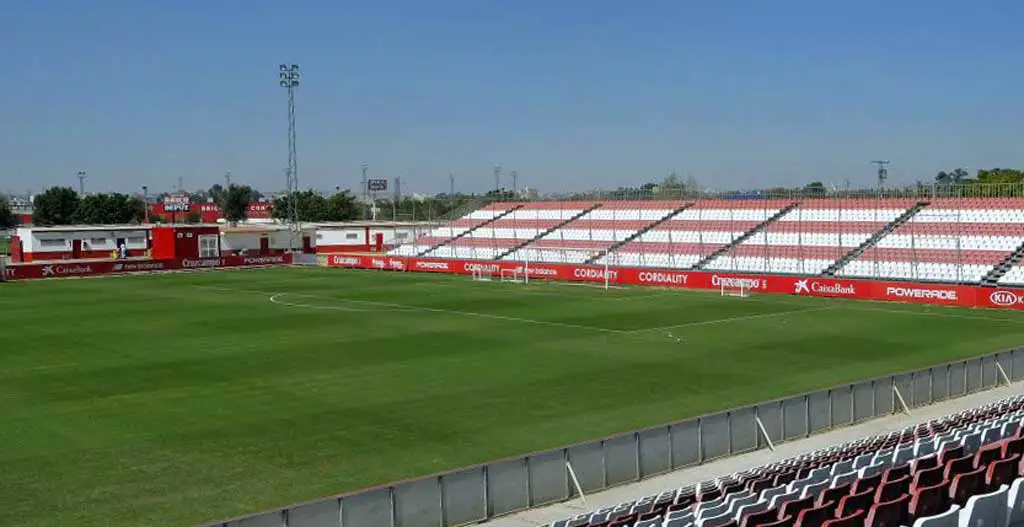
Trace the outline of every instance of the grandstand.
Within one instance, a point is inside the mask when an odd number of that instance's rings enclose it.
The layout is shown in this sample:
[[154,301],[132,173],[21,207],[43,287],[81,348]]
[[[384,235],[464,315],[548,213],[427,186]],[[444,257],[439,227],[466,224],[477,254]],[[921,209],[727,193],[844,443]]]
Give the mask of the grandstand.
[[1024,284],[1024,198],[849,199],[795,198],[791,199],[633,201],[496,203],[469,213],[396,250],[393,255],[536,262],[799,275],[811,275],[974,284]]
[[548,527],[804,527],[817,526],[840,527],[936,526],[947,525],[1004,527],[1024,523],[1024,480],[1022,476],[1024,397],[1020,396],[913,426],[900,431],[833,446],[790,459],[619,504],[550,523]]

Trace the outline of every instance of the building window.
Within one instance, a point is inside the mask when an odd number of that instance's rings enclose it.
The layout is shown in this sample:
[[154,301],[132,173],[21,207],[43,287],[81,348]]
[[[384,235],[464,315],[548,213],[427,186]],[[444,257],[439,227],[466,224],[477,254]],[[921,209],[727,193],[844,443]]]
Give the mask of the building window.
[[347,233],[346,235],[346,239],[351,240],[358,239],[358,233]]
[[63,239],[41,239],[40,244],[45,247],[50,247],[59,246],[63,247],[66,246],[66,241]]
[[211,235],[207,236],[198,236],[199,244],[199,258],[208,258],[219,257],[219,237],[216,235]]

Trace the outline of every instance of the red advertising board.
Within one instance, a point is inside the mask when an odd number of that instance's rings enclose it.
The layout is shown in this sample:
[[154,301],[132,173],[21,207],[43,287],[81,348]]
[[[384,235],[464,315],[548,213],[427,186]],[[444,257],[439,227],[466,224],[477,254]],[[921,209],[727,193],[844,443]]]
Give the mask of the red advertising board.
[[7,266],[8,280],[83,277],[114,274],[212,268],[223,268],[291,264],[292,254],[268,256],[227,256],[216,258],[211,258],[152,260],[139,260],[117,261],[113,260],[95,261],[41,263],[35,264],[15,264]]
[[[1000,288],[944,284],[796,276],[764,275],[701,271],[685,271],[579,265],[532,263],[528,265],[528,276],[532,278],[574,281],[604,282],[607,273],[609,283],[620,284],[709,289],[744,286],[752,292],[890,301],[973,307],[1024,309],[1024,289]],[[467,274],[479,271],[497,275],[504,270],[524,271],[524,264],[517,262],[485,261],[339,254],[328,256],[327,265],[333,267]]]

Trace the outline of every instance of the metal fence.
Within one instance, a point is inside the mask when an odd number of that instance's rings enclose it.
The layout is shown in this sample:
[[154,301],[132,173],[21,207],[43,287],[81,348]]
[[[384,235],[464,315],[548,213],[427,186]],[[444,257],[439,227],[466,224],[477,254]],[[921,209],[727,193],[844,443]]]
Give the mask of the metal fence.
[[585,494],[767,446],[766,436],[776,444],[902,411],[904,403],[911,409],[1024,379],[1024,348],[1012,350],[748,406],[562,448],[541,452],[379,487],[214,524],[221,527],[446,527],[474,523],[533,507],[569,500],[577,496],[568,468],[570,464]]

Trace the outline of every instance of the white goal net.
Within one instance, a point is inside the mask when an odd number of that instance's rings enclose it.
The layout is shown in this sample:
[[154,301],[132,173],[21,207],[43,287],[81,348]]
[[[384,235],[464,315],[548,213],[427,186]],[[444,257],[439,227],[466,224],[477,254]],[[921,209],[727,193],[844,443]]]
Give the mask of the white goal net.
[[721,288],[721,296],[726,297],[736,297],[745,298],[750,296],[750,293],[748,285],[742,281],[738,281],[734,284],[723,281]]
[[485,266],[479,266],[471,270],[471,276],[473,281],[483,281],[488,282],[493,281],[493,272]]
[[502,269],[500,273],[500,282],[517,283],[526,283],[526,276],[522,269],[517,268],[515,269]]

